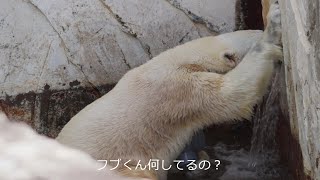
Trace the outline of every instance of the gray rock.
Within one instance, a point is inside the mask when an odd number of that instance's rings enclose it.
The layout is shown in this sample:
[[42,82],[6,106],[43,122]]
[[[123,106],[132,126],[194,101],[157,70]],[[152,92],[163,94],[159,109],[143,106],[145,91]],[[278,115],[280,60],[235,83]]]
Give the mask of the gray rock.
[[284,31],[283,36],[283,41],[285,61],[287,96],[289,108],[291,131],[295,137],[299,142],[302,153],[304,169],[304,173],[312,179],[320,179],[320,113],[320,65],[319,57],[320,47],[320,36],[319,29],[320,25],[319,20],[319,1],[301,1],[294,0],[290,1],[280,1],[282,16],[282,22]]

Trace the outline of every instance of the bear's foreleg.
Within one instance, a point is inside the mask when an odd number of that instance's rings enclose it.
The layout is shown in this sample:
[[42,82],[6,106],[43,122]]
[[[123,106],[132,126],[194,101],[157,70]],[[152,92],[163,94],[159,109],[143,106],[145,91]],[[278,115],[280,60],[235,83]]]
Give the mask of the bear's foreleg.
[[246,118],[250,118],[254,106],[262,97],[265,93],[272,77],[275,61],[282,59],[282,50],[280,46],[281,42],[281,33],[280,12],[278,4],[272,4],[268,16],[268,24],[262,39],[253,47],[251,49],[239,65],[225,75],[205,72],[200,72],[196,74],[196,78],[203,84],[199,89],[199,94],[198,98],[202,99],[203,111],[206,118],[202,119],[208,119],[205,124],[212,124],[211,122],[217,123],[234,119]]

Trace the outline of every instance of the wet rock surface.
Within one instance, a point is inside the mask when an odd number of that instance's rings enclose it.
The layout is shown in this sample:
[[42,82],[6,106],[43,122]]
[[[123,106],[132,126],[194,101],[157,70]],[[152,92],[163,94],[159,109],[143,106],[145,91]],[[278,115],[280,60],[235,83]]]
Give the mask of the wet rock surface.
[[43,93],[37,93],[31,92],[23,94],[16,96],[7,96],[3,99],[0,99],[0,110],[4,111],[10,119],[13,119],[17,121],[24,121],[39,133],[54,138],[57,136],[60,131],[69,120],[82,109],[89,104],[106,93],[114,87],[114,85],[108,85],[100,86],[96,88],[88,88],[76,87],[66,90],[51,90],[49,85],[45,85]]

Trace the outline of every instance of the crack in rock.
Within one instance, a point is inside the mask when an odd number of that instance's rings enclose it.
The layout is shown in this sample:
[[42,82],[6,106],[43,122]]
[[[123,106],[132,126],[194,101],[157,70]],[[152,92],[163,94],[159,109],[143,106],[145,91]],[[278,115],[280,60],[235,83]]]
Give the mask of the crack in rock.
[[7,80],[8,76],[11,74],[9,73],[7,73],[4,78],[4,81],[0,84],[4,84]]
[[105,79],[109,78],[107,77],[110,76],[108,72],[106,71],[105,67],[102,62],[100,56],[96,53],[98,52],[94,52],[96,56],[98,59],[99,60],[97,60],[100,65],[101,65],[104,72],[107,76],[106,75]]
[[123,61],[129,69],[130,71],[131,67],[130,65],[127,61],[125,55],[122,49],[119,45],[120,44],[117,44],[119,48],[123,58],[122,59]]
[[184,13],[193,23],[197,23],[206,25],[207,28],[214,33],[218,33],[217,34],[221,31],[221,29],[220,27],[213,24],[204,18],[199,16],[187,9],[182,7],[180,3],[179,3],[175,0],[164,0],[167,2],[172,6],[178,10]]
[[[97,92],[101,95],[100,91],[97,88],[89,79],[82,69],[82,67],[77,66],[70,58],[68,55],[70,52],[71,51],[67,48],[66,44],[61,36],[61,35],[58,31],[53,25],[52,23],[42,10],[30,0],[26,2],[28,2],[31,5],[39,12],[43,15],[49,24],[56,33],[58,36],[61,42],[62,47],[64,51],[64,53],[68,62],[68,64],[71,64],[82,73],[83,76],[87,82],[93,89],[97,90]],[[72,56],[71,54],[70,56]]]
[[146,54],[147,54],[150,60],[151,58],[152,60],[153,56],[150,51],[150,46],[148,44],[144,43],[138,38],[138,34],[131,28],[129,26],[127,22],[123,21],[122,17],[121,17],[116,13],[112,10],[112,9],[107,3],[102,0],[99,0],[102,4],[120,25],[120,27],[121,31],[134,38],[139,42],[143,49]]
[[44,68],[47,63],[49,54],[51,49],[51,47],[53,40],[52,40],[48,48],[48,51],[47,51],[45,59],[42,66],[39,78],[38,77],[37,89],[39,89],[39,85],[43,74]]
[[185,38],[189,35],[189,32],[187,32],[179,41],[180,45],[182,43]]
[[122,18],[118,14],[114,12],[110,6],[105,2],[103,0],[99,0],[101,3],[108,11],[121,26],[120,26],[122,31],[126,33],[128,33],[134,37],[137,37],[137,33],[135,32],[127,25],[129,23],[124,22]]

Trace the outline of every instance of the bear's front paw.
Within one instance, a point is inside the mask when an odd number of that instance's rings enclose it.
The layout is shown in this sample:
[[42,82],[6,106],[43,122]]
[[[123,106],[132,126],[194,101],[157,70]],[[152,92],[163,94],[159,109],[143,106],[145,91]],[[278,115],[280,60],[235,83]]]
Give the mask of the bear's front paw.
[[281,16],[280,7],[278,2],[274,2],[276,3],[273,3],[270,7],[268,15],[268,24],[272,26],[281,26]]
[[281,27],[281,16],[280,7],[278,1],[277,1],[271,5],[269,11],[267,18],[268,18],[268,23],[266,29],[266,33],[267,41],[269,41],[271,43],[279,45],[281,44],[281,38],[282,34]]

